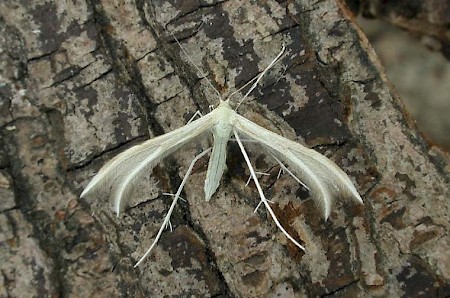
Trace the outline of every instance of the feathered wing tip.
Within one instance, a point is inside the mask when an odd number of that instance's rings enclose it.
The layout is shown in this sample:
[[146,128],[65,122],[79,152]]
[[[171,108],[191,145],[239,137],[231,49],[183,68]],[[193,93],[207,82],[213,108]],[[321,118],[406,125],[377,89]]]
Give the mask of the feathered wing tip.
[[211,128],[215,114],[213,112],[180,128],[168,133],[149,140],[139,145],[133,147],[119,154],[101,168],[95,177],[90,182],[83,191],[80,197],[85,198],[96,194],[102,192],[110,194],[110,199],[117,217],[124,208],[133,188],[132,187],[139,178],[144,169],[150,170],[162,159],[175,151],[182,146],[203,134]]
[[333,162],[321,154],[311,149],[309,149],[295,142],[289,140],[255,124],[240,115],[236,116],[235,126],[239,132],[259,142],[271,153],[286,164],[297,177],[309,187],[311,196],[320,206],[326,220],[330,216],[333,198],[337,196],[343,196],[352,198],[359,203],[363,203],[361,198],[349,177]]
[[298,146],[288,149],[289,154],[280,154],[280,152],[274,152],[270,147],[269,150],[276,156],[285,162],[288,166],[304,183],[310,187],[310,194],[312,198],[321,208],[325,219],[328,219],[331,212],[331,208],[334,198],[339,197],[348,197],[360,203],[364,203],[361,198],[349,177],[335,163],[319,153],[311,149],[304,147],[299,144],[295,144]]
[[160,146],[154,142],[157,139],[153,139],[133,147],[121,153],[115,157],[104,166],[100,170],[85,188],[80,197],[84,198],[95,195],[101,192],[109,193],[112,206],[118,217],[125,206],[126,201],[132,189],[131,187],[138,177],[143,168],[152,168],[159,160],[161,156],[160,151]]

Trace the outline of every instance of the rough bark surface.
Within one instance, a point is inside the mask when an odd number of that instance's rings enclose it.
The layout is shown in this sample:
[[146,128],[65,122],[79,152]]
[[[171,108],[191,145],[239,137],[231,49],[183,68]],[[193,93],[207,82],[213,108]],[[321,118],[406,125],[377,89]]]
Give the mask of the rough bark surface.
[[[177,296],[266,297],[342,296],[443,297],[450,293],[449,180],[448,158],[427,144],[404,113],[402,103],[386,79],[371,46],[355,25],[347,8],[337,1],[132,1],[80,0],[76,1],[1,1],[0,102],[1,153],[0,158],[0,296],[22,297],[65,296],[97,297],[114,296],[141,297]],[[202,190],[208,159],[199,161],[180,202],[172,218],[173,232],[167,231],[148,260],[136,270],[132,265],[147,250],[172,200],[161,192],[174,192],[190,162],[208,140],[189,146],[164,161],[137,187],[130,208],[117,219],[110,209],[107,196],[88,201],[78,199],[83,187],[106,161],[135,143],[183,126],[198,109],[205,114],[219,99],[183,55],[169,32],[176,35],[194,62],[203,68],[218,90],[226,94],[243,85],[265,67],[285,44],[288,52],[238,112],[249,119],[280,134],[319,150],[340,165],[353,179],[365,202],[364,207],[336,199],[330,219],[325,222],[305,190],[286,175],[277,180],[278,166],[254,147],[251,153],[258,170],[270,173],[261,180],[279,218],[290,233],[307,247],[305,252],[299,250],[280,233],[264,211],[252,213],[259,200],[254,185],[245,186],[248,174],[236,144],[229,143],[228,171],[212,201],[204,202]]]

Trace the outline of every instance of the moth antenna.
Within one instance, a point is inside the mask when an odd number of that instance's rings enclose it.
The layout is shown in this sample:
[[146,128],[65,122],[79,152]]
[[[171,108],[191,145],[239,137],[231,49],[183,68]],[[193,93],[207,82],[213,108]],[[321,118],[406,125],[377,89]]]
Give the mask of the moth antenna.
[[193,60],[191,59],[189,55],[182,46],[178,39],[176,37],[172,32],[168,30],[169,32],[175,40],[181,50],[191,64],[193,65],[203,78],[205,78],[207,82],[210,86],[216,93],[217,94],[220,101],[222,101],[222,97],[220,93],[217,89],[208,78],[201,68],[195,64]]
[[275,59],[273,59],[269,65],[257,76],[253,79],[251,81],[255,80],[253,84],[236,106],[235,110],[239,109],[238,108],[242,103],[248,96],[256,87],[262,78],[267,72],[268,70],[274,66],[277,62],[281,60],[281,58],[285,51],[286,47],[283,45],[281,50],[279,54],[277,55]]
[[211,148],[208,148],[196,156],[192,161],[175,195],[173,201],[167,214],[160,229],[159,230],[151,246],[141,258],[134,266],[134,268],[135,268],[141,264],[149,254],[152,250],[160,238],[164,229],[167,227],[170,222],[170,217],[174,209],[178,199],[179,198],[183,188],[189,176],[193,169],[195,163],[201,158],[209,152],[211,151]]
[[254,81],[258,79],[259,75],[257,75],[238,89],[233,92],[227,97],[226,101],[228,101],[235,95],[250,84],[254,82]]
[[282,226],[278,220],[272,209],[269,204],[263,192],[258,180],[255,172],[243,145],[237,132],[236,129],[233,129],[234,134],[248,167],[258,191],[261,201],[265,206],[272,218],[276,225],[286,237],[298,247],[303,250],[306,249],[294,239]]

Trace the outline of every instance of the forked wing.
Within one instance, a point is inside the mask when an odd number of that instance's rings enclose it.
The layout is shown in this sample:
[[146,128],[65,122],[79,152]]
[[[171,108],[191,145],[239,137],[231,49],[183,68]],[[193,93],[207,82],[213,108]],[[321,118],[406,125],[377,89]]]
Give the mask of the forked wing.
[[331,206],[333,198],[337,196],[351,197],[358,202],[363,203],[361,198],[349,177],[333,162],[321,154],[311,149],[309,149],[295,142],[278,135],[254,123],[239,115],[236,115],[234,126],[240,133],[260,143],[270,152],[286,164],[292,172],[310,188],[310,193],[312,197],[322,208],[325,218],[328,218],[331,211]]
[[210,130],[214,122],[215,115],[214,111],[201,118],[173,131],[149,140],[139,145],[137,145],[119,154],[102,167],[95,177],[90,182],[81,194],[82,198],[86,197],[98,192],[110,193],[112,202],[115,212],[119,215],[133,188],[132,186],[144,169],[150,170],[163,158],[172,153],[190,141]]

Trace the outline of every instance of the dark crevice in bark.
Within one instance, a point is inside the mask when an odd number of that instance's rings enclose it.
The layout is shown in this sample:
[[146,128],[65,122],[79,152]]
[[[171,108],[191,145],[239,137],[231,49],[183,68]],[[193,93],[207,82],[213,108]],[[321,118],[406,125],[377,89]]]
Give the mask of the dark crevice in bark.
[[[66,296],[70,291],[70,287],[64,278],[67,267],[62,264],[67,264],[62,256],[58,239],[54,237],[49,228],[52,222],[50,216],[43,211],[36,210],[36,202],[27,179],[22,172],[24,165],[17,152],[20,145],[15,142],[11,132],[2,135],[3,142],[7,143],[7,152],[9,163],[8,167],[12,182],[12,187],[16,201],[16,209],[18,209],[32,227],[33,237],[38,241],[40,249],[44,251],[49,258],[53,260],[53,265],[51,273],[51,279],[52,285],[61,296]],[[19,120],[23,122],[28,120]]]
[[103,10],[101,2],[97,0],[92,0],[90,1],[94,14],[94,18],[100,38],[100,42],[105,48],[109,56],[111,64],[113,65],[113,70],[118,79],[126,84],[138,98],[142,111],[150,130],[159,135],[164,133],[164,132],[160,124],[155,121],[151,114],[155,111],[156,105],[146,94],[144,85],[136,63],[128,52],[126,47],[113,37],[108,31],[110,23]]
[[[334,290],[326,294],[322,295],[319,296],[321,297],[329,297],[337,295],[339,295],[339,293],[351,286],[359,282],[359,279],[357,279],[355,280],[350,282],[341,287]],[[345,296],[345,293],[344,294]]]
[[91,165],[99,160],[108,160],[114,156],[118,154],[118,150],[120,151],[125,150],[130,147],[148,139],[148,135],[143,135],[137,136],[135,138],[127,140],[126,142],[119,143],[112,147],[103,150],[98,154],[93,155],[86,159],[81,162],[75,164],[71,164],[66,170],[68,172],[74,172],[80,170],[82,170]]
[[173,47],[179,47],[177,43],[173,43],[173,38],[168,31],[155,21],[155,14],[153,5],[149,5],[149,13],[151,16],[150,20],[146,18],[144,1],[138,0],[136,4],[140,17],[141,21],[148,30],[150,31],[160,47],[162,53],[166,58],[170,64],[175,70],[175,72],[180,78],[184,84],[189,90],[191,95],[195,98],[194,103],[196,104],[197,110],[201,110],[206,111],[209,103],[205,100],[206,96],[201,90],[199,96],[196,96],[197,92],[194,92],[193,88],[198,80],[199,73],[192,72],[192,65],[186,64],[176,52]]

